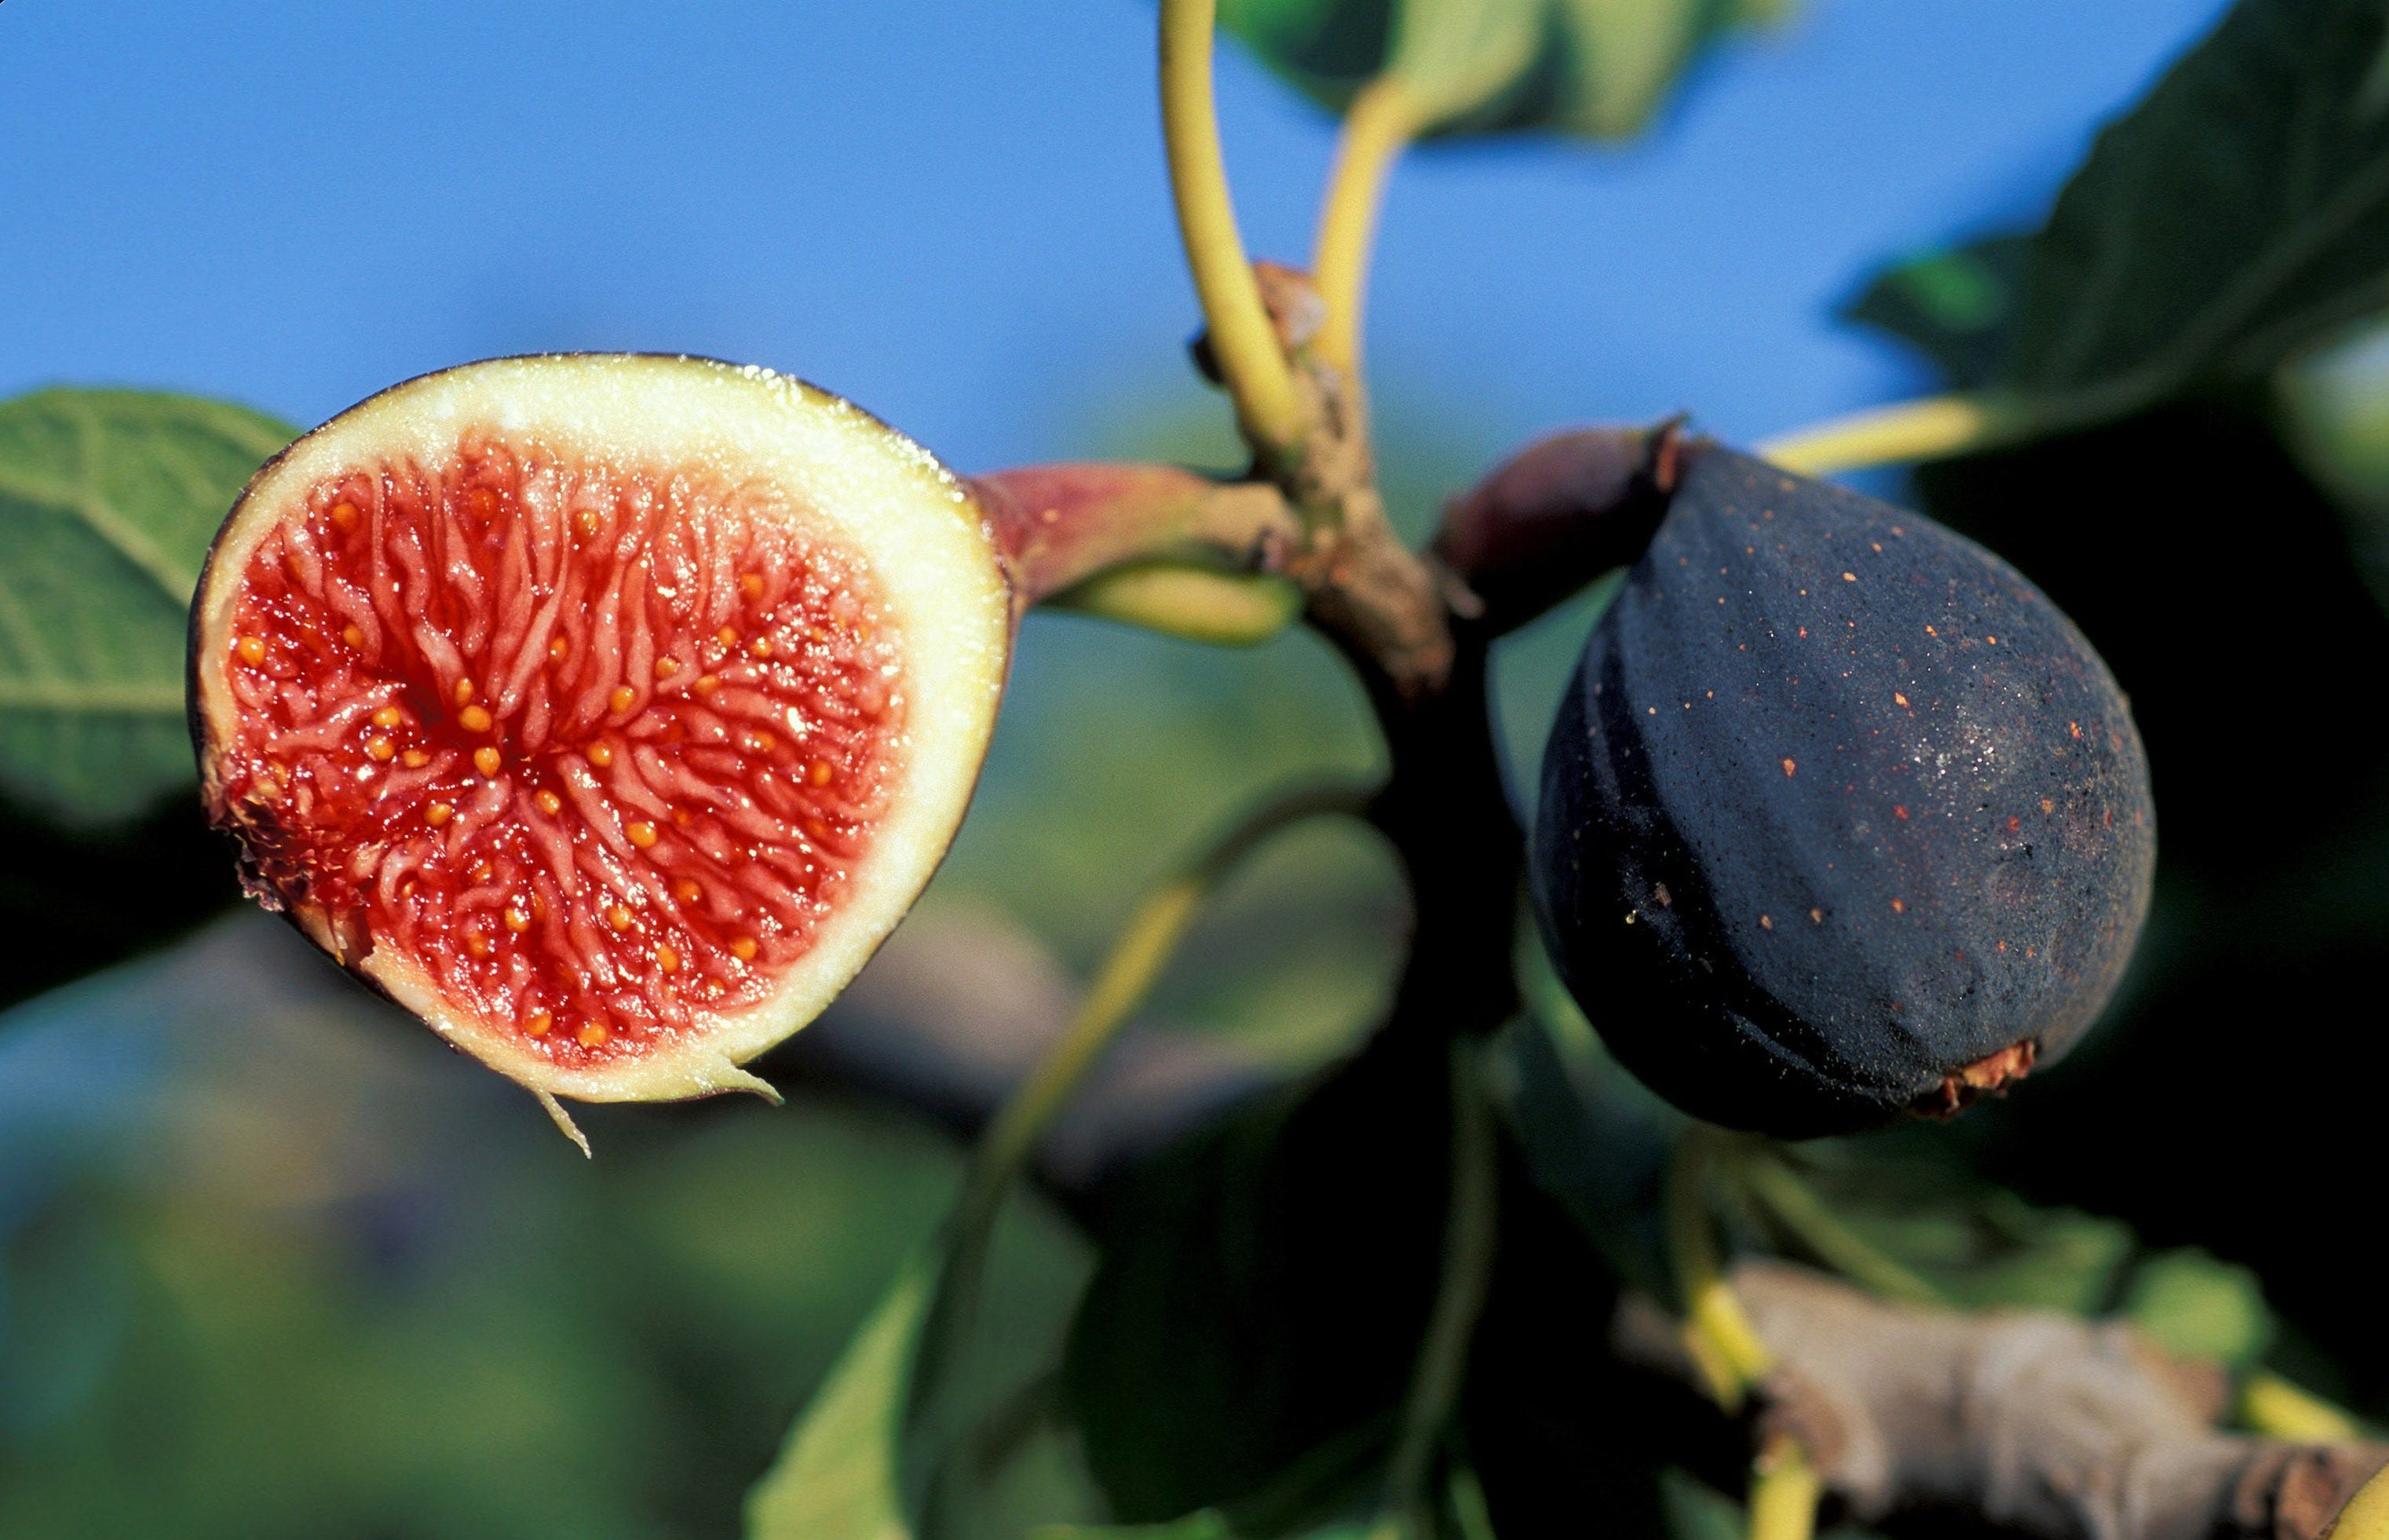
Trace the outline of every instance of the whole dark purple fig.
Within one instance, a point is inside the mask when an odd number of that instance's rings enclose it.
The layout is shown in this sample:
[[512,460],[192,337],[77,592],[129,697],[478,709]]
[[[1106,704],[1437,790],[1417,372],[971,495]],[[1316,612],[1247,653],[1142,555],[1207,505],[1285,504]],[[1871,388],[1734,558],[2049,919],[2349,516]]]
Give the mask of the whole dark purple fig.
[[2147,761],[2123,694],[2083,635],[2044,595],[1999,558],[1920,515],[1709,444],[1695,444],[1658,531],[1587,643],[1547,745],[1531,862],[1538,913],[1562,977],[1622,1062],[1682,1110],[1720,1124],[1792,1138],[1855,1130],[1915,1112],[1944,1115],[2067,1050],[2114,991],[2146,914],[2155,851]]

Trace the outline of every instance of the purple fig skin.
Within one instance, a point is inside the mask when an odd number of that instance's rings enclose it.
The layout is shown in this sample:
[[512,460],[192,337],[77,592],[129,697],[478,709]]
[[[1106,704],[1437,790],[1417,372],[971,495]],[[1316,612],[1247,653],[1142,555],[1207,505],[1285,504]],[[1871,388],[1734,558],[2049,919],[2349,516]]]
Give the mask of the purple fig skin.
[[1685,1112],[1727,1126],[1793,1138],[1852,1131],[1920,1112],[1943,1115],[2073,1047],[2115,991],[2147,913],[2156,846],[2147,760],[2123,694],[2084,636],[2043,594],[1999,557],[1911,512],[1707,444],[1695,444],[1660,528],[1588,642],[1547,747],[1530,865],[1538,912],[1559,973],[1622,1063]]

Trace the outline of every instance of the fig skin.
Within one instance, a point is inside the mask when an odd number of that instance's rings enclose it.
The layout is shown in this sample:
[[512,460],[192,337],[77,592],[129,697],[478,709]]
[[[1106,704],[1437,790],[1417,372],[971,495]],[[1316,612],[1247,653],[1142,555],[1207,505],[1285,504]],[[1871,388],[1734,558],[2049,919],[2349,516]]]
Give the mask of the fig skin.
[[1999,558],[1918,515],[1705,442],[1694,445],[1665,520],[1586,644],[1548,743],[1529,865],[1539,921],[1561,976],[1620,1061],[1682,1111],[1721,1125],[1793,1139],[1858,1130],[1915,1112],[1942,1114],[2071,1049],[2114,992],[2148,910],[2156,843],[2146,757],[2123,694],[2084,636],[2045,596]]
[[[483,361],[426,375],[383,391],[312,430],[252,477],[212,545],[191,614],[188,711],[209,817],[240,840],[243,884],[263,907],[279,912],[367,985],[411,1011],[452,1045],[529,1088],[577,1139],[556,1097],[595,1101],[658,1101],[771,1088],[740,1065],[810,1022],[860,969],[903,915],[941,860],[973,791],[1004,687],[1014,626],[1011,586],[986,516],[964,483],[916,444],[841,398],[771,371],[677,355],[567,354]],[[583,1064],[556,1062],[524,1040],[515,1021],[489,1016],[449,995],[415,959],[378,940],[359,913],[325,905],[282,852],[284,822],[264,800],[236,795],[225,777],[241,715],[228,684],[235,610],[251,555],[326,477],[390,457],[436,461],[454,449],[463,431],[522,434],[562,454],[708,465],[780,489],[813,531],[857,554],[883,588],[891,624],[906,640],[906,676],[915,702],[901,731],[903,764],[868,855],[804,958],[775,974],[766,998],[641,1054]]]

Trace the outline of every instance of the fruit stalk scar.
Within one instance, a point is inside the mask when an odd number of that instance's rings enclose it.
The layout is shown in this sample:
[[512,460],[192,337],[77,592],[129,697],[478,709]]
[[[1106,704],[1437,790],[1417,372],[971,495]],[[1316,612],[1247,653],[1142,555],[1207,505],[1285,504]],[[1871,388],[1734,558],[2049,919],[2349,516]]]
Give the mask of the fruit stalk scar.
[[938,863],[968,799],[1001,695],[1011,634],[1010,592],[987,520],[966,487],[914,445],[842,401],[772,373],[683,358],[582,355],[474,363],[398,386],[317,428],[256,476],[218,536],[193,609],[192,721],[211,815],[240,839],[249,891],[454,1044],[532,1088],[569,1130],[556,1098],[651,1101],[769,1087],[739,1065],[817,1014],[900,919]]

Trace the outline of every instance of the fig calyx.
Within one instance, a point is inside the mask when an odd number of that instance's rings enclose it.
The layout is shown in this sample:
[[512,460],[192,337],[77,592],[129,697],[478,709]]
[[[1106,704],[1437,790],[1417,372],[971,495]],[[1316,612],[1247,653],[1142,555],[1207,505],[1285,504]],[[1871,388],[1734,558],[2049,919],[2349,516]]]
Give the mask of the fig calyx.
[[667,1100],[768,1086],[739,1066],[818,1014],[902,917],[939,861],[968,802],[1002,695],[1012,632],[1011,593],[986,521],[965,486],[913,443],[840,399],[768,371],[675,356],[566,355],[470,363],[396,386],[314,429],[253,477],[214,542],[193,610],[189,703],[208,810],[240,840],[249,891],[455,1046],[532,1089],[569,1130],[556,1100]]
[[2085,637],[2006,562],[1923,516],[1716,446],[1693,443],[1663,522],[1587,643],[1547,745],[1530,863],[1538,915],[1560,974],[1622,1063],[1682,1110],[1719,1124],[1792,1138],[1852,1130],[1913,1113],[1945,1116],[2063,1054],[2090,1025],[2115,988],[2148,910],[2156,837],[2146,759],[2123,694]]

